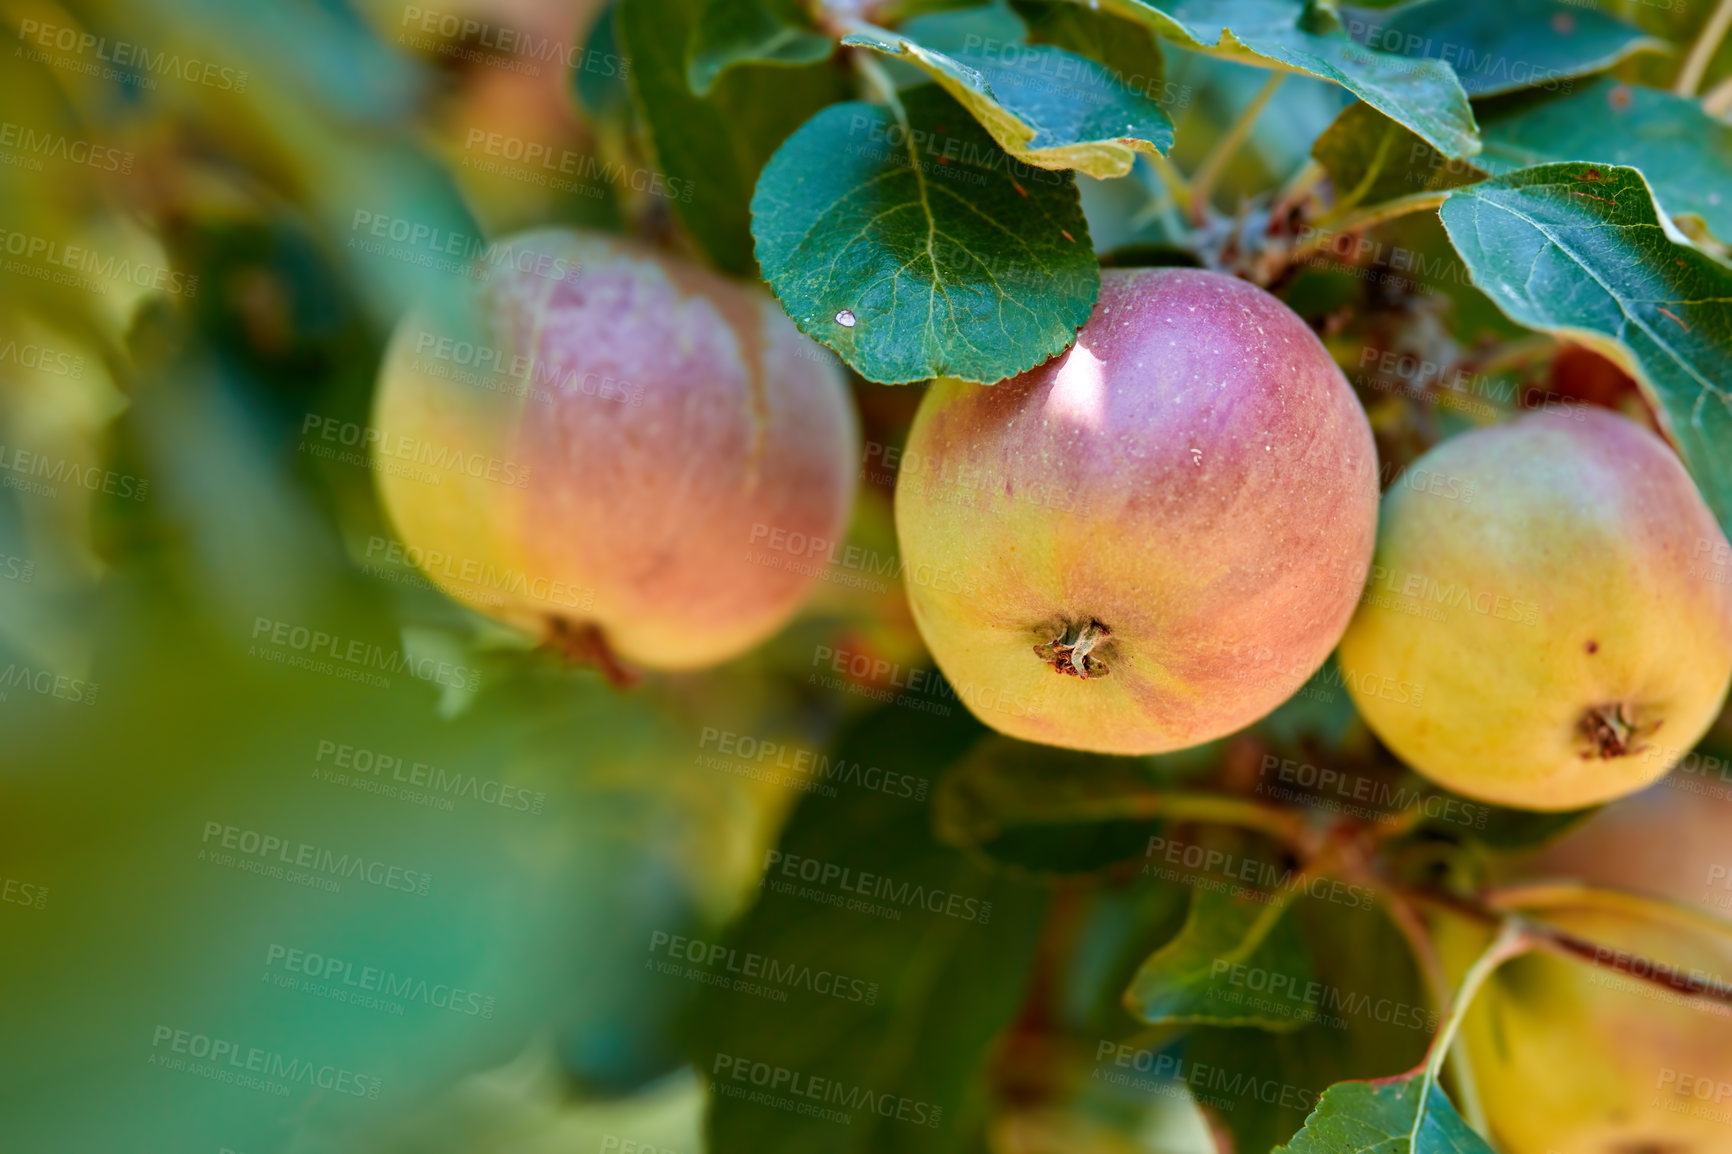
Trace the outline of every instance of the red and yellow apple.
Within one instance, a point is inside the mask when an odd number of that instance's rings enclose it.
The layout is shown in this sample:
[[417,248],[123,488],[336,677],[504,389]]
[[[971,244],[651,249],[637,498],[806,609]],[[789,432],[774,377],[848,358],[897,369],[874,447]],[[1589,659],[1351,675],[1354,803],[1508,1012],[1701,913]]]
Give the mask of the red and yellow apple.
[[766,638],[795,611],[848,522],[859,452],[857,427],[841,373],[832,359],[799,333],[768,294],[616,239],[551,229],[505,240],[477,264],[474,286],[438,299],[401,322],[388,350],[375,400],[376,468],[383,503],[415,562],[453,598],[537,634],[598,630],[612,652],[644,668],[683,669],[724,661]]
[[[1197,745],[1257,720],[1293,693],[1324,661],[1352,613],[1371,556],[1377,518],[1375,450],[1366,417],[1340,370],[1305,323],[1273,296],[1233,277],[1193,269],[1106,270],[1096,310],[1068,353],[992,387],[941,379],[931,386],[912,424],[897,482],[896,513],[910,599],[921,634],[960,698],[987,724],[1019,738],[1101,752],[1143,754]],[[952,573],[954,580],[921,580],[920,573]]]

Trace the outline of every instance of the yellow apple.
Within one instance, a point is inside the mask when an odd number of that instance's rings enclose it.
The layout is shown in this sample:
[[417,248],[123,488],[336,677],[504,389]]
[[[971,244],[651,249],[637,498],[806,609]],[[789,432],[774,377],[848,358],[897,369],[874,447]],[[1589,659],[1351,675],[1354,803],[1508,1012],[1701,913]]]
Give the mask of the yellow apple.
[[[1560,875],[1599,885],[1624,885],[1682,905],[1676,917],[1657,919],[1638,910],[1588,901],[1566,886],[1535,886],[1517,903],[1525,913],[1606,948],[1608,968],[1537,952],[1504,964],[1482,988],[1463,1024],[1460,1041],[1493,1137],[1502,1154],[1721,1154],[1732,1149],[1732,1006],[1680,995],[1635,978],[1646,960],[1670,965],[1688,980],[1732,984],[1732,926],[1718,932],[1694,923],[1712,915],[1726,889],[1727,866],[1732,863],[1732,798],[1685,790],[1675,780],[1613,805],[1521,871],[1530,880]],[[1440,925],[1439,942],[1450,968],[1459,975],[1485,943],[1484,931],[1451,920]]]
[[1604,410],[1577,407],[1567,412],[1538,414],[1447,440],[1420,458],[1386,494],[1370,581],[1338,652],[1348,689],[1372,730],[1403,760],[1444,787],[1487,801],[1540,811],[1579,808],[1628,794],[1653,781],[1700,738],[1720,709],[1732,677],[1732,587],[1709,562],[1727,549],[1725,538],[1682,465],[1658,436]]

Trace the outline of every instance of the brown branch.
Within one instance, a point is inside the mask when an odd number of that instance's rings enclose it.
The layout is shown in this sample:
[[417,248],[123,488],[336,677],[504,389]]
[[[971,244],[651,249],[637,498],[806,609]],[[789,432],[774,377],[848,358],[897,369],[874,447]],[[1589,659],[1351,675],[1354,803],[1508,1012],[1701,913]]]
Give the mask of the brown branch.
[[1499,911],[1480,901],[1430,890],[1406,890],[1405,895],[1415,900],[1454,912],[1486,925],[1500,925],[1512,916],[1520,918],[1533,945],[1553,953],[1617,972],[1636,981],[1666,989],[1683,997],[1694,998],[1732,1007],[1732,985],[1719,981],[1704,981],[1679,972],[1668,964],[1625,951],[1617,950],[1561,929],[1524,912]]

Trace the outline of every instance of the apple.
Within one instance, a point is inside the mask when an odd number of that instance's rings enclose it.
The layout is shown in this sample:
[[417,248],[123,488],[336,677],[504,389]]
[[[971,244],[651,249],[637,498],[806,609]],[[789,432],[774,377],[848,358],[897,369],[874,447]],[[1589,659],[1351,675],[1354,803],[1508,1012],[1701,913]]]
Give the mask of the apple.
[[[1362,604],[1341,642],[1339,659],[1346,685],[1371,729],[1405,762],[1443,786],[1481,800],[1535,810],[1566,810],[1611,800],[1650,784],[1701,737],[1719,711],[1732,677],[1732,585],[1716,579],[1706,561],[1726,550],[1725,538],[1679,460],[1656,435],[1611,412],[1582,406],[1568,412],[1541,413],[1446,440],[1420,458],[1385,498],[1376,557]],[[1411,687],[1404,701],[1385,691],[1391,684]]]
[[1230,276],[1188,269],[1105,270],[1096,309],[1068,353],[993,387],[940,379],[929,388],[912,425],[897,477],[896,516],[909,596],[920,633],[957,694],[982,721],[1014,737],[1078,749],[1136,755],[1188,747],[1230,733],[1263,716],[1292,694],[1324,662],[1352,613],[1374,546],[1377,495],[1375,451],[1367,419],[1340,370],[1305,323],[1274,296]]
[[494,246],[508,258],[477,261],[474,287],[433,301],[399,324],[382,367],[372,432],[379,492],[410,557],[450,596],[535,634],[603,649],[646,668],[677,670],[709,665],[739,654],[771,634],[796,611],[844,531],[855,485],[859,436],[843,379],[833,360],[798,332],[768,294],[613,238],[551,229],[524,234]]
[[[1688,790],[1677,777],[1609,806],[1543,854],[1519,867],[1520,881],[1567,877],[1595,885],[1624,887],[1694,908],[1675,920],[1652,918],[1537,887],[1521,905],[1522,912],[1612,950],[1610,969],[1538,952],[1507,963],[1492,975],[1468,1011],[1459,1037],[1493,1138],[1504,1154],[1619,1154],[1639,1151],[1696,1154],[1732,1149],[1732,1007],[1702,999],[1690,999],[1636,979],[1640,958],[1667,964],[1704,981],[1732,984],[1732,925],[1716,934],[1690,925],[1694,913],[1719,914],[1732,860],[1732,790]],[[1463,972],[1486,937],[1477,927],[1445,922],[1438,940],[1452,971]]]

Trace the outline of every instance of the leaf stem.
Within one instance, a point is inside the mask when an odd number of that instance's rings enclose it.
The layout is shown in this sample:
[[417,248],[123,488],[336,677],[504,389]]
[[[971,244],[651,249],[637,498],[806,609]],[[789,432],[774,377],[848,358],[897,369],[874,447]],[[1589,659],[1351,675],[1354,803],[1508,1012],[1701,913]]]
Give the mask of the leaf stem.
[[1329,228],[1317,227],[1308,230],[1289,252],[1289,263],[1296,263],[1317,250],[1327,247],[1336,236],[1359,232],[1376,225],[1411,213],[1438,209],[1447,197],[1448,192],[1428,191],[1390,200],[1349,214]]
[[1356,186],[1339,199],[1319,220],[1318,224],[1325,224],[1340,218],[1358,205],[1368,193],[1381,173],[1389,150],[1396,136],[1392,123],[1384,133],[1372,158],[1363,176]]
[[1226,795],[1152,791],[1124,796],[1058,799],[1044,806],[1040,812],[1041,823],[1149,819],[1158,818],[1235,826],[1267,834],[1310,857],[1316,854],[1320,841],[1301,815],[1280,808]]
[[1509,959],[1534,948],[1534,943],[1522,918],[1510,915],[1501,921],[1497,936],[1467,972],[1428,1051],[1419,1109],[1416,1114],[1412,1135],[1418,1135],[1425,1113],[1430,1087],[1436,1083],[1444,1061],[1478,990],[1497,968]]
[[1175,793],[1149,799],[1150,816],[1161,816],[1173,820],[1187,820],[1236,826],[1265,834],[1304,852],[1307,856],[1317,853],[1318,840],[1302,816],[1287,810],[1243,799],[1211,794]]
[[1702,98],[1704,112],[1711,117],[1718,119],[1723,118],[1728,111],[1732,109],[1732,77],[1724,78]]
[[[1381,886],[1379,891],[1392,921],[1408,942],[1427,984],[1436,1011],[1441,1016],[1451,1009],[1453,998],[1447,973],[1429,929],[1408,897],[1401,892]],[[1470,1125],[1483,1136],[1488,1133],[1488,1125],[1473,1072],[1470,1055],[1462,1045],[1452,1045],[1447,1058],[1453,1069],[1461,1113]]]
[[1274,71],[1214,146],[1194,173],[1190,193],[1191,216],[1195,224],[1202,224],[1206,219],[1214,186],[1250,132],[1259,114],[1285,78],[1286,72]]
[[856,48],[852,55],[852,62],[861,75],[874,87],[900,123],[907,127],[908,120],[894,83],[877,58],[873,50],[866,48]]
[[1274,199],[1270,217],[1283,220],[1292,207],[1310,195],[1328,174],[1322,165],[1314,159],[1308,159],[1289,179],[1281,188]]
[[1157,152],[1148,155],[1149,162],[1174,200],[1183,205],[1189,205],[1191,198],[1191,185],[1168,157]]
[[1700,31],[1678,75],[1674,89],[1677,96],[1694,97],[1711,60],[1732,23],[1732,0],[1720,0]]

